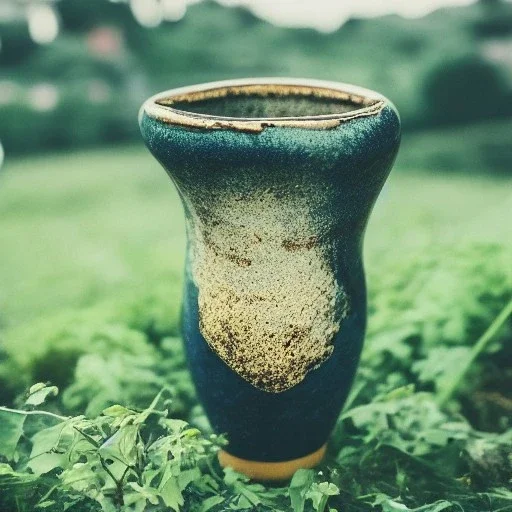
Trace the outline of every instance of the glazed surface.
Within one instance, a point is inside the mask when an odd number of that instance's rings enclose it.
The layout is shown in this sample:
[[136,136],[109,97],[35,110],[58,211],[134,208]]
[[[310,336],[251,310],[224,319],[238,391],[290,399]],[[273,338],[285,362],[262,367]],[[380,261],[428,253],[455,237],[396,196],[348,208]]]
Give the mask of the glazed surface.
[[194,282],[199,291],[198,299],[201,334],[222,360],[239,375],[253,385],[265,391],[279,393],[296,385],[306,377],[307,373],[322,364],[333,351],[333,340],[348,309],[348,300],[340,283],[336,280],[332,263],[332,237],[321,235],[322,227],[317,225],[311,213],[311,204],[321,204],[330,193],[317,186],[291,185],[252,190],[247,190],[245,194],[234,194],[229,190],[217,193],[206,209],[200,200],[206,193],[200,187],[186,196],[189,215],[190,260]]
[[200,399],[215,432],[228,434],[228,453],[246,460],[276,462],[299,458],[316,451],[326,442],[349,392],[361,352],[366,322],[366,291],[362,257],[362,240],[370,212],[395,159],[400,137],[400,123],[395,109],[379,95],[355,87],[314,82],[297,86],[336,90],[344,97],[368,98],[368,103],[346,113],[312,117],[258,119],[219,117],[181,111],[155,103],[166,98],[202,94],[206,91],[240,86],[236,83],[206,85],[163,93],[147,102],[141,112],[141,129],[147,146],[168,172],[182,197],[187,223],[188,245],[183,313],[183,331],[189,366]]

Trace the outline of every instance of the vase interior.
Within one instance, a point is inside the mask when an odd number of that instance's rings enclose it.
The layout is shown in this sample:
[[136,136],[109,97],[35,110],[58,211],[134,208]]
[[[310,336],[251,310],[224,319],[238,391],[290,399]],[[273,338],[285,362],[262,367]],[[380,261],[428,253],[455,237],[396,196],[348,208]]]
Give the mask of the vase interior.
[[284,118],[295,118],[345,114],[369,107],[377,103],[376,99],[360,95],[322,87],[273,84],[253,85],[227,86],[192,92],[158,99],[156,103],[183,112],[210,116],[249,119]]

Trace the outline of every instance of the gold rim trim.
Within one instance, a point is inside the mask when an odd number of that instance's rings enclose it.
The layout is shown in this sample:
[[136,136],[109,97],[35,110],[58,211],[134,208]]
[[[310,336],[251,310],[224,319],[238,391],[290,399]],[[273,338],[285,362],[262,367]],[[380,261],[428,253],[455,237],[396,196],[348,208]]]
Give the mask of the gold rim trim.
[[[329,129],[356,118],[371,116],[379,113],[386,104],[385,98],[375,92],[351,85],[317,80],[295,79],[264,78],[258,79],[221,81],[176,89],[164,92],[151,97],[143,104],[140,114],[145,113],[150,117],[162,122],[189,128],[212,130],[219,129],[228,129],[252,133],[262,132],[266,127],[292,127],[312,129]],[[270,94],[283,96],[296,95],[311,96],[350,102],[359,107],[354,110],[343,113],[294,117],[256,118],[227,117],[201,114],[173,108],[172,105],[178,102],[192,102],[208,99],[222,98],[227,96],[258,95],[263,97]]]
[[326,443],[321,448],[310,454],[299,458],[281,462],[269,462],[253,461],[240,458],[230,454],[223,450],[219,451],[218,456],[219,461],[222,467],[230,467],[240,473],[244,474],[254,480],[265,481],[283,481],[291,478],[298,469],[309,469],[315,467],[321,462],[325,455],[326,449]]

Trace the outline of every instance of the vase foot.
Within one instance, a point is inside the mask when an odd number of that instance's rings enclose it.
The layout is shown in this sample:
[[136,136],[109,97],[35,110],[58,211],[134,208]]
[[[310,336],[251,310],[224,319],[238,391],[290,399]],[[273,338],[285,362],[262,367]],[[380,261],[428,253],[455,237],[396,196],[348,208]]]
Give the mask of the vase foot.
[[223,450],[219,450],[218,457],[221,467],[230,467],[240,473],[244,474],[252,479],[262,481],[282,481],[291,478],[297,469],[307,469],[312,468],[321,462],[325,454],[326,448],[326,443],[323,446],[314,452],[299,458],[280,462],[270,462],[254,461],[240,458],[230,454]]

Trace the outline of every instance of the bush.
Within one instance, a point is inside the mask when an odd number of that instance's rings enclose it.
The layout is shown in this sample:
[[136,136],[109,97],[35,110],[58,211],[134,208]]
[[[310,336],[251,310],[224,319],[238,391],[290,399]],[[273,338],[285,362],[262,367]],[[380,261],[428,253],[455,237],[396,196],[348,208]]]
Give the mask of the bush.
[[[60,512],[69,507],[76,511],[146,511],[169,510],[193,512],[240,510],[287,512],[326,512],[330,510],[400,512],[480,512],[484,510],[504,510],[512,505],[512,496],[506,488],[511,477],[509,405],[512,325],[509,318],[474,362],[468,379],[458,383],[458,392],[443,409],[438,400],[477,340],[512,298],[512,269],[510,251],[493,245],[473,245],[455,250],[445,247],[432,248],[408,260],[383,260],[370,276],[371,283],[369,332],[356,382],[332,437],[327,460],[318,470],[298,470],[288,487],[265,487],[218,465],[214,452],[223,441],[213,436],[197,401],[187,372],[180,340],[169,335],[177,332],[178,287],[112,301],[81,311],[64,313],[6,333],[0,379],[19,394],[17,411],[0,407],[0,508],[7,510],[22,503],[27,511],[39,504],[50,512]],[[477,411],[467,407],[466,398],[488,391],[494,403],[501,403],[501,409],[489,409],[486,399]],[[29,380],[50,380],[60,378],[62,393],[55,398],[56,389],[40,383],[21,395]],[[475,430],[468,422],[468,410],[474,423],[503,433],[486,433]],[[50,414],[33,409],[49,399]],[[114,454],[109,472],[100,460]],[[162,389],[166,391],[147,408],[152,397]],[[65,379],[59,372],[66,365]]]
[[449,62],[443,62],[433,69],[426,78],[424,89],[424,94],[426,102],[426,118],[433,124],[448,124],[469,122],[489,118],[495,116],[506,116],[512,114],[512,109],[511,105],[512,93],[505,77],[498,67],[478,56],[465,56]]

